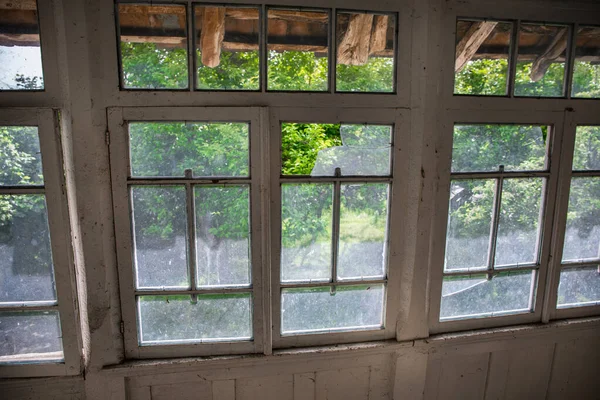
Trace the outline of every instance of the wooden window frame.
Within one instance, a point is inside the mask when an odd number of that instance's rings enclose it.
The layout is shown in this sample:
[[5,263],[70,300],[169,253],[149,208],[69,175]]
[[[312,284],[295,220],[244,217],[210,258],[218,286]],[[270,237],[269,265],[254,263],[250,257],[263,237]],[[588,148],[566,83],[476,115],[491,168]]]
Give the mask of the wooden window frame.
[[[59,312],[64,361],[60,362],[8,363],[0,364],[0,378],[70,375],[78,375],[81,370],[81,345],[82,341],[76,304],[77,300],[74,293],[75,277],[74,256],[71,241],[71,230],[65,188],[65,182],[62,158],[62,146],[57,111],[45,108],[15,109],[1,108],[0,113],[0,126],[36,126],[38,130],[44,180],[44,185],[18,188],[0,188],[0,194],[13,194],[41,193],[45,194],[56,288],[57,304],[43,309],[55,310]],[[19,307],[0,307],[0,311],[9,310],[17,310]],[[29,310],[28,306],[20,308]]]

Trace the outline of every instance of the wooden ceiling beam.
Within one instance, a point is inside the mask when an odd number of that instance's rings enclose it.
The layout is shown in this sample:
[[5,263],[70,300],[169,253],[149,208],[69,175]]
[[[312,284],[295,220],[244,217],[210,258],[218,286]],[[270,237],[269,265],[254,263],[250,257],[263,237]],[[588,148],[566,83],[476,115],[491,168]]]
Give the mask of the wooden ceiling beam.
[[473,23],[466,33],[456,46],[456,51],[455,72],[460,72],[464,67],[473,57],[484,42],[495,28],[498,22],[488,21],[478,21]]
[[530,77],[532,81],[536,82],[542,79],[552,63],[556,61],[566,49],[568,41],[568,34],[567,36],[568,29],[564,28],[555,36],[553,40],[543,53],[536,58],[533,62],[530,74]]

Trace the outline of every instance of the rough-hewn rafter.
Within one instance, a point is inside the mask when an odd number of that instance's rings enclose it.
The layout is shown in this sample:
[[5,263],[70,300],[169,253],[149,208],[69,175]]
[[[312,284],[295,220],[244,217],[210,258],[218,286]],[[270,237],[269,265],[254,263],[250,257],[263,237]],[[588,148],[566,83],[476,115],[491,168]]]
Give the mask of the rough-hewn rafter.
[[373,22],[373,14],[354,14],[350,17],[347,29],[342,38],[338,46],[337,59],[337,63],[348,65],[363,65],[368,61],[369,53],[370,39]]
[[200,41],[201,45],[202,61],[203,64],[209,67],[217,67],[220,63],[221,46],[224,38],[225,30],[225,9],[221,7],[205,7],[202,18],[202,27]]
[[479,48],[495,28],[498,22],[482,21],[478,21],[473,23],[471,27],[457,45],[456,48],[455,72],[460,72],[471,58],[475,55]]
[[568,34],[567,36],[568,29],[564,28],[554,38],[553,40],[543,53],[534,60],[531,70],[530,77],[532,81],[536,82],[542,79],[550,66],[566,49],[568,40]]

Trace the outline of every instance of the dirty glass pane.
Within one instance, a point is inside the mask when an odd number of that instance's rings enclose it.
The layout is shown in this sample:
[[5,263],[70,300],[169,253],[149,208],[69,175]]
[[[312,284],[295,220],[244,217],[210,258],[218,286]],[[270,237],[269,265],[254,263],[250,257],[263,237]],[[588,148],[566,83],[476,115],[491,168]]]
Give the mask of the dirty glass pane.
[[338,286],[334,293],[330,287],[282,289],[282,319],[281,323],[283,335],[294,335],[308,333],[315,333],[369,329],[379,329],[383,327],[383,310],[385,290],[383,285],[375,284],[371,285],[349,286]]
[[186,169],[192,169],[194,177],[215,177],[248,176],[249,172],[249,124],[222,122],[217,123],[193,122],[129,122],[131,169],[131,176],[178,176],[183,177]]
[[120,27],[120,48],[122,80],[123,89],[185,89],[189,87],[188,76],[187,39],[186,7],[181,5],[161,5],[119,4],[118,9],[118,19]]
[[42,193],[33,195],[0,195],[0,302],[51,301],[56,299],[52,255],[45,197]]
[[561,270],[560,281],[558,291],[557,308],[565,308],[596,305],[600,305],[600,266],[596,266],[581,268],[570,268]]
[[35,1],[24,2],[20,1],[10,1],[3,3],[0,15],[0,90],[44,90],[44,82],[37,9]]
[[138,296],[139,340],[141,345],[194,343],[205,342],[230,341],[246,341],[252,339],[252,301],[250,292],[237,294],[223,294],[197,295],[197,302],[193,302],[191,296]]
[[571,181],[565,238],[562,257],[563,262],[574,261],[595,260],[600,258],[600,218],[597,211],[600,210],[600,177],[573,177]]
[[37,312],[0,312],[0,348],[0,363],[58,362],[64,360],[59,317],[58,312],[51,311]]
[[336,92],[394,92],[394,85],[395,42],[396,30],[396,17],[392,14],[352,13],[338,12],[336,20],[336,39],[337,43],[336,70]]
[[341,176],[390,176],[390,168],[392,127],[385,125],[367,125],[296,123],[282,123],[282,175],[291,175],[335,176],[335,170],[339,167]]
[[531,281],[535,273],[531,271],[523,272],[508,272],[497,275],[488,281],[485,275],[467,276],[452,276],[444,278],[442,286],[442,294],[440,316],[440,320],[446,320],[466,318],[487,317],[504,314],[521,313],[530,312],[529,300],[531,293],[535,288]]
[[478,172],[499,171],[499,165],[503,165],[506,171],[523,171],[544,170],[546,159],[546,142],[548,138],[549,127],[543,126],[516,125],[456,125],[454,128],[452,162],[452,172]]
[[568,26],[531,24],[522,23],[520,29],[518,40],[518,53],[514,92],[515,96],[538,97],[560,97],[564,95],[564,86],[565,64],[569,33]]
[[342,280],[359,279],[380,279],[384,277],[387,257],[387,228],[388,206],[388,193],[389,185],[385,183],[375,183],[371,184],[341,184],[340,229],[340,234],[338,254],[338,279]]
[[268,60],[267,66],[268,74],[267,89],[278,91],[328,91],[328,47],[329,13],[325,11],[305,11],[268,8],[267,44]]
[[186,208],[186,195],[184,186],[133,186],[131,190],[133,211],[132,218],[134,233],[134,250],[136,270],[136,289],[157,289],[178,288],[183,289],[189,287],[186,242],[187,227]]
[[42,167],[41,154],[37,127],[17,126],[0,126],[0,186],[5,185],[44,185]]
[[197,287],[215,286],[250,285],[250,235],[249,212],[249,186],[234,186],[218,187],[196,186],[195,193],[197,268]]
[[509,22],[489,21],[457,20],[456,32],[455,71],[454,94],[500,96],[507,95],[508,62],[510,51],[510,46],[513,24]]
[[573,170],[600,170],[600,126],[577,126],[573,163]]
[[331,276],[331,263],[333,184],[282,184],[281,189],[282,212],[281,219],[281,282],[298,281],[328,281]]
[[523,179],[504,179],[496,244],[495,267],[506,266],[532,265],[538,261],[539,224],[542,202],[543,178],[525,178]]
[[253,7],[195,6],[196,52],[196,88],[202,90],[260,90],[259,73],[259,8]]
[[446,242],[445,270],[466,269],[487,268],[491,225],[493,209],[496,180],[489,179],[487,180],[455,180],[451,182],[448,223]]
[[600,98],[600,27],[579,27],[575,40],[576,44],[572,88],[572,96],[584,98]]

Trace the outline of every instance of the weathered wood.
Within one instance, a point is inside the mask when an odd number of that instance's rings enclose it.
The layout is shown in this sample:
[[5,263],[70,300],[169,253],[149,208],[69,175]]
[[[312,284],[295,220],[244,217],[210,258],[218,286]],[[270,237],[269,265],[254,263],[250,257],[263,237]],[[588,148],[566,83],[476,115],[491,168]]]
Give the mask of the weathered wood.
[[535,82],[541,80],[544,76],[551,64],[556,61],[559,56],[564,52],[567,46],[568,38],[568,34],[567,36],[568,29],[564,28],[556,35],[551,43],[544,52],[535,59],[532,66],[530,74],[530,79]]
[[352,14],[349,20],[348,26],[342,37],[338,46],[337,57],[337,63],[347,65],[363,65],[368,61],[370,40],[371,33],[373,22],[373,14]]
[[371,35],[370,42],[369,52],[371,55],[378,52],[384,51],[386,47],[387,39],[387,33],[389,16],[385,15],[375,15],[374,20],[373,27]]
[[19,10],[37,10],[36,0],[0,0],[0,9]]
[[479,48],[495,28],[498,22],[482,21],[474,22],[470,28],[464,36],[459,42],[456,47],[455,64],[455,72],[460,72],[471,58],[475,55]]
[[224,38],[225,30],[225,9],[221,7],[205,7],[202,19],[202,28],[200,40],[202,56],[202,62],[205,66],[212,67],[217,67],[220,63],[221,46]]

